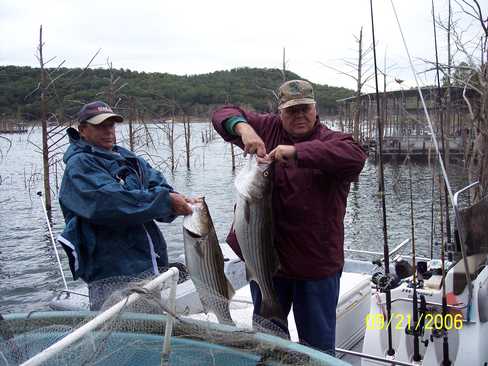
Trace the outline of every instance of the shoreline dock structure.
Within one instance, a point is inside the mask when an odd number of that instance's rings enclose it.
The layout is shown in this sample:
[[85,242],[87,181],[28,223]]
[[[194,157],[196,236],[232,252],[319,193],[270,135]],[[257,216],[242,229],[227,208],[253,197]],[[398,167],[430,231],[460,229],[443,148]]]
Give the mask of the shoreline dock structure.
[[[381,111],[381,117],[383,125],[383,157],[387,160],[404,159],[408,151],[412,159],[419,160],[427,160],[435,155],[434,149],[420,97],[416,89],[387,91],[380,95]],[[437,88],[433,87],[422,88],[425,102],[439,141],[441,137],[440,126],[442,120],[445,139],[444,143],[447,148],[446,156],[450,161],[463,160],[476,134],[470,118],[468,108],[463,96],[464,87],[450,86],[441,88],[443,103],[438,102],[438,93]],[[351,133],[365,147],[372,158],[376,158],[377,135],[376,128],[375,93],[360,95],[359,100],[359,110],[356,96],[338,100],[338,126],[341,131]],[[475,93],[466,89],[466,97],[470,99],[472,104],[476,109]],[[450,91],[450,106],[448,109],[446,99]],[[441,140],[438,146],[442,146]]]
[[28,130],[26,123],[8,119],[1,119],[0,117],[0,133],[26,133]]

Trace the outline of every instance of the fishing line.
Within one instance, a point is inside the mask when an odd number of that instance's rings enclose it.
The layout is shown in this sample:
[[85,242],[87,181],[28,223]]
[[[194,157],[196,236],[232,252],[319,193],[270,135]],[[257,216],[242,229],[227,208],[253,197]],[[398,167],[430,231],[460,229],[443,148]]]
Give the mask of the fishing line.
[[434,130],[427,108],[420,86],[417,76],[410,54],[397,13],[393,0],[390,0],[393,10],[399,29],[402,39],[405,50],[407,54],[411,70],[413,74],[420,97],[423,108],[428,124],[431,134],[432,138],[438,157],[439,162],[446,185],[450,200],[454,205],[454,198],[445,167]]
[[[440,165],[443,177],[448,194],[453,207],[455,216],[457,223],[460,223],[460,218],[456,203],[454,198],[445,167],[434,130],[427,108],[418,80],[416,71],[413,64],[397,13],[393,0],[390,0],[402,39],[405,50],[407,54],[411,70],[416,83],[417,89],[420,96],[423,108],[428,124],[431,133],[431,137],[435,147],[438,157],[439,165]],[[466,255],[463,240],[463,229],[462,225],[457,225],[458,230],[461,243],[460,245],[465,269],[465,275],[469,294],[468,299],[468,320],[471,305],[473,289],[472,288],[472,283],[470,275],[469,266]]]

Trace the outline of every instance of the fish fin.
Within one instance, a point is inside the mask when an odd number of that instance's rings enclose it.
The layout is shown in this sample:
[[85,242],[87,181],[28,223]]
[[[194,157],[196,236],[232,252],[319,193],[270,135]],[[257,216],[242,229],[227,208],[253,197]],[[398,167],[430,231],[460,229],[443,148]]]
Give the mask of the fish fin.
[[235,291],[230,281],[227,278],[227,283],[228,299],[230,300],[232,299],[235,293]]
[[250,206],[248,201],[246,199],[245,201],[244,212],[244,216],[247,224],[249,224],[250,220]]
[[190,314],[190,309],[188,305],[186,305],[184,311],[180,314],[186,316]]
[[195,243],[195,249],[198,255],[202,258],[204,257],[203,249],[202,248],[201,241],[199,240],[198,239]]
[[224,324],[228,325],[235,326],[235,324],[230,314],[230,312],[228,306],[224,309],[220,309],[224,311],[215,311],[214,313],[217,318],[217,319],[220,324]]
[[253,280],[253,278],[252,274],[247,266],[245,266],[246,274],[246,278],[247,282],[251,282],[249,281]]
[[260,316],[266,319],[272,320],[276,320],[282,322],[286,322],[286,317],[284,313],[283,309],[280,303],[276,300],[264,299],[263,297],[261,304],[260,313],[259,311]]

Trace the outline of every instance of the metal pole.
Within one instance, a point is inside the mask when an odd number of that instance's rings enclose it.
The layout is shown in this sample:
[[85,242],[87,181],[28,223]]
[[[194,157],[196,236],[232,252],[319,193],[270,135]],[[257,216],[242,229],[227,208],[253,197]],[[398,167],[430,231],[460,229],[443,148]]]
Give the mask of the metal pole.
[[377,356],[367,354],[359,352],[343,349],[339,348],[335,348],[336,353],[341,353],[348,354],[359,357],[379,361],[390,365],[411,366],[416,366],[416,364],[409,363],[401,361],[395,360],[391,360]]
[[38,191],[37,194],[40,198],[44,213],[50,236],[59,268],[63,282],[66,291],[69,291],[64,273],[60,259],[59,254],[57,250],[56,244],[52,231],[47,212],[42,196],[42,192]]
[[167,320],[166,324],[164,340],[163,345],[163,355],[169,355],[170,349],[170,343],[173,326],[174,320],[174,314],[176,314],[176,290],[179,277],[179,273],[180,272],[176,271],[171,279],[171,285],[169,297],[169,311],[167,315]]

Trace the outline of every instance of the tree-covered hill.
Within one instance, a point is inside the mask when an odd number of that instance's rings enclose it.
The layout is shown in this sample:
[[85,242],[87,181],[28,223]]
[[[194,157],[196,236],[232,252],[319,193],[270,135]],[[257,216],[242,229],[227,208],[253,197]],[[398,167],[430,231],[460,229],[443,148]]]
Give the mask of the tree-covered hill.
[[[48,69],[48,112],[61,120],[72,119],[82,104],[94,100],[103,100],[117,106],[118,111],[126,116],[133,110],[136,118],[164,118],[173,114],[206,117],[215,106],[226,103],[239,104],[258,111],[272,111],[276,109],[276,100],[272,92],[282,83],[282,75],[279,69],[240,68],[227,71],[219,71],[207,74],[181,76],[164,73],[150,73],[119,69],[62,69]],[[40,68],[9,66],[0,66],[0,118],[13,118],[25,120],[35,120],[40,118]],[[336,100],[352,95],[352,90],[315,84],[315,91],[321,115],[334,114],[336,110]],[[301,77],[288,71],[286,75],[287,81]]]

